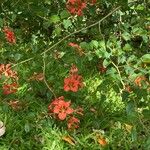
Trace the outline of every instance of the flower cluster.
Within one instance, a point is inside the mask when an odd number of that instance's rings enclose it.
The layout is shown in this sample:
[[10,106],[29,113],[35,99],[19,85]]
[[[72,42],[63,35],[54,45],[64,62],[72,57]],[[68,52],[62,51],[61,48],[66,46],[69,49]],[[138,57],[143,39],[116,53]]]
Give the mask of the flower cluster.
[[[69,12],[74,15],[82,16],[83,15],[83,11],[87,6],[88,1],[86,0],[68,0],[66,6]],[[92,5],[94,5],[95,4],[97,0],[91,0],[88,2]]]
[[[71,102],[69,101],[66,102],[63,96],[62,96],[60,97],[59,97],[53,100],[49,106],[48,105],[49,114],[51,114],[56,118],[57,118],[62,121],[66,119],[67,121],[68,119],[67,127],[68,125],[68,129],[74,129],[79,127],[80,120],[72,115],[76,114],[74,113],[79,114],[78,111],[78,110],[73,109],[71,106]],[[81,111],[80,114],[82,114]]]
[[145,81],[146,81],[146,80],[145,76],[138,76],[134,81],[135,84],[140,87],[142,86],[142,82]]
[[[75,129],[79,127],[80,120],[74,116],[77,115],[83,115],[83,109],[81,107],[74,109],[71,106],[71,101],[65,101],[64,95],[60,97],[56,98],[49,104],[48,109],[49,114],[53,116],[53,117],[58,119],[62,121],[66,120],[67,121],[67,125],[68,129]],[[82,80],[82,76],[78,75],[78,68],[74,65],[73,64],[69,72],[69,77],[68,77],[64,79],[64,90],[66,91],[70,91],[77,92],[79,88],[81,88],[83,85]]]
[[13,31],[10,30],[10,28],[6,27],[3,29],[3,31],[5,34],[6,39],[9,43],[14,44],[16,43],[16,39]]
[[8,84],[4,83],[2,87],[3,91],[3,94],[7,95],[9,94],[16,93],[17,91],[18,86],[17,81],[18,79],[17,72],[12,70],[11,67],[11,65],[9,64],[4,65],[6,64],[0,64],[0,79],[1,79],[3,75],[6,79],[7,77],[7,82],[9,78],[11,82],[11,83]]
[[4,84],[2,88],[3,88],[3,93],[4,95],[8,95],[14,93],[18,92],[17,91],[18,86],[17,83],[13,83],[9,84]]
[[82,0],[68,0],[67,4],[67,8],[70,13],[75,15],[75,14],[79,16],[83,15],[83,9],[87,8],[86,7],[86,3]]
[[65,78],[64,81],[64,91],[68,91],[77,92],[82,86],[83,88],[82,76],[78,75],[78,68],[74,65],[73,64],[70,70],[70,74],[69,77]]
[[76,49],[77,53],[81,56],[85,53],[84,52],[82,48],[77,44],[72,42],[71,41],[68,45]]
[[11,78],[18,79],[17,74],[17,72],[12,70],[11,67],[11,65],[9,64],[4,65],[6,64],[0,64],[0,79],[2,75],[3,75],[8,78]]
[[62,96],[58,98],[57,98],[54,100],[52,102],[48,107],[49,111],[53,113],[57,117],[61,120],[65,120],[68,114],[69,115],[71,114],[75,111],[70,107],[71,103],[70,101],[67,102],[65,101],[63,96]]

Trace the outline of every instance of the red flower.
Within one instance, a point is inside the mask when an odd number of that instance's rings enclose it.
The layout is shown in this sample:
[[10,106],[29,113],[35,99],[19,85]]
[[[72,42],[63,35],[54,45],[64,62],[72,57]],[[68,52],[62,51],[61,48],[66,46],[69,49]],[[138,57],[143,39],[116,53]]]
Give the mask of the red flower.
[[3,65],[5,64],[1,64],[0,67],[0,77],[1,79],[1,75],[4,74],[6,78],[7,77],[10,77],[16,79],[18,79],[17,74],[16,72],[11,70],[11,65],[9,64]]
[[62,96],[58,98],[53,101],[48,107],[49,111],[56,115],[57,115],[57,117],[61,120],[65,120],[67,116],[68,115],[72,114],[74,111],[75,110],[70,107],[71,103],[70,101],[68,102],[64,101],[64,97]]
[[5,34],[5,36],[8,42],[14,44],[16,43],[16,39],[13,31],[12,31],[7,27],[5,27],[3,31]]
[[145,76],[141,76],[137,77],[134,81],[135,84],[140,87],[142,86],[142,83],[141,82],[146,80]]
[[132,92],[132,90],[130,86],[129,85],[125,85],[125,90],[130,93]]
[[68,125],[67,123],[68,129],[74,129],[79,127],[79,125],[77,125],[81,122],[80,121],[79,119],[75,117],[71,117],[68,121]]
[[72,42],[71,41],[68,45],[72,47],[78,48],[81,47],[77,44]]
[[98,0],[90,0],[91,5],[94,5],[97,1]]
[[78,68],[73,64],[70,70],[70,74],[69,77],[65,78],[64,81],[64,90],[67,91],[71,91],[76,92],[80,89],[79,88],[83,87],[82,76],[78,75]]
[[14,93],[18,92],[17,91],[18,86],[17,83],[10,83],[12,84],[7,84],[3,85],[3,94],[6,95]]
[[79,16],[81,16],[83,13],[82,12],[85,7],[86,9],[86,2],[85,4],[84,0],[68,0],[67,4],[67,8],[70,13],[75,15],[75,14]]
[[14,110],[19,110],[21,107],[21,103],[18,101],[16,100],[12,100],[8,102],[8,105]]
[[76,65],[73,64],[71,67],[70,72],[71,75],[77,74],[78,72],[78,67],[77,69]]
[[104,67],[100,67],[100,71],[101,73],[105,73],[107,70],[108,69]]
[[78,75],[73,75],[69,76],[69,77],[64,79],[64,90],[66,91],[70,91],[77,92],[79,88],[81,88],[83,85],[82,80],[82,76]]
[[81,57],[84,53],[83,49],[77,44],[75,43],[70,42],[68,45],[76,49],[76,50]]

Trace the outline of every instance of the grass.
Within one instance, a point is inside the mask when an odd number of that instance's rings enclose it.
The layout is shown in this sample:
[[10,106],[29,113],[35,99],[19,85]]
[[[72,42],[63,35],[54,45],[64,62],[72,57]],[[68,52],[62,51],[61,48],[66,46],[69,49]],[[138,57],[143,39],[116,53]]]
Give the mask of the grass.
[[[66,125],[55,120],[51,117],[47,115],[47,107],[50,101],[38,97],[34,95],[32,96],[28,94],[22,98],[18,99],[22,103],[21,110],[13,110],[7,103],[12,99],[6,98],[1,98],[0,103],[0,120],[4,122],[6,126],[6,133],[0,139],[0,150],[71,150],[99,150],[103,149],[110,150],[148,150],[150,144],[149,139],[146,133],[142,129],[140,124],[136,125],[130,124],[126,116],[125,107],[119,96],[115,94],[111,89],[109,93],[106,98],[108,100],[103,99],[103,96],[99,97],[100,95],[97,91],[99,84],[98,79],[94,76],[92,80],[85,83],[90,87],[87,91],[83,91],[88,93],[87,97],[81,102],[80,100],[80,105],[84,106],[84,114],[83,118],[80,118],[81,120],[80,128],[75,131],[69,131],[66,129]],[[102,146],[98,141],[103,135],[108,143],[106,146]],[[73,139],[72,143],[62,140],[70,135]],[[90,83],[94,87],[91,89]],[[93,107],[93,111],[89,110]],[[93,79],[95,80],[93,84]]]

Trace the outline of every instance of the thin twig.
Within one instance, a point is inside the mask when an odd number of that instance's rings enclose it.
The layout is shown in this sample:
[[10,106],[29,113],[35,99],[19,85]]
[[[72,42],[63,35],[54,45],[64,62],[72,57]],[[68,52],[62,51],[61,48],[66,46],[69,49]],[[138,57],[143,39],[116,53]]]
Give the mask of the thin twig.
[[[108,14],[100,20],[95,23],[92,24],[86,27],[76,31],[66,36],[62,39],[56,43],[46,50],[43,52],[39,54],[42,55],[45,53],[46,53],[52,49],[56,46],[58,45],[65,40],[73,35],[82,31],[90,28],[101,23],[101,22],[107,18],[119,9],[120,9],[121,6],[118,7],[113,10]],[[13,66],[13,67],[19,64],[22,64],[29,61],[34,59],[36,57],[32,57],[28,59],[16,64],[16,65]]]
[[54,92],[50,86],[49,85],[46,79],[46,68],[45,55],[47,53],[44,53],[43,60],[43,72],[44,82],[49,90],[53,95],[56,99],[56,96]]
[[66,39],[73,35],[82,31],[90,28],[100,23],[104,20],[111,15],[120,8],[120,6],[116,8],[104,17],[100,20],[95,23],[90,25],[86,27],[76,31],[66,36],[58,42],[53,45],[48,49],[41,53],[40,55],[44,55],[42,54],[46,53],[52,49]]
[[123,89],[125,89],[125,85],[122,79],[120,71],[117,65],[112,61],[111,62],[116,69],[120,78],[120,81],[123,87]]
[[11,68],[16,67],[16,66],[24,63],[34,59],[34,57],[30,57],[32,58],[27,59],[16,64],[11,67]]

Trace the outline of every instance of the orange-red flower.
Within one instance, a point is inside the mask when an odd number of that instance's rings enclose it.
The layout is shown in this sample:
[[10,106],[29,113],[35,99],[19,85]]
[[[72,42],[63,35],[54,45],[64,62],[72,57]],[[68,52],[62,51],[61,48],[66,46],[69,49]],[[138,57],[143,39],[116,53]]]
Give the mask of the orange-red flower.
[[8,104],[13,110],[17,110],[21,109],[21,103],[17,100],[12,100],[8,102]]
[[0,77],[1,79],[1,75],[4,74],[6,78],[7,77],[14,78],[14,79],[18,79],[16,71],[14,71],[11,69],[11,65],[9,64],[4,65],[6,64],[0,64]]
[[147,79],[143,76],[138,76],[140,77],[137,77],[134,81],[135,84],[140,87],[142,86],[141,82],[146,80]]
[[79,48],[81,47],[77,44],[72,42],[71,41],[68,45],[72,47]]
[[107,68],[102,65],[97,66],[99,67],[99,71],[103,74],[104,73],[106,73],[107,69]]
[[125,85],[125,90],[130,93],[132,92],[132,90],[130,86],[129,85]]
[[3,31],[5,34],[5,36],[8,42],[12,44],[15,44],[16,43],[16,39],[13,31],[10,30],[10,28],[6,27],[3,29]]
[[83,14],[83,9],[87,8],[86,7],[86,4],[84,0],[68,0],[66,6],[69,12],[74,15],[82,16]]
[[73,64],[71,67],[70,72],[71,75],[77,74],[78,72],[78,67],[77,69],[76,65]]
[[67,125],[68,127],[68,129],[74,129],[79,127],[80,120],[79,119],[75,117],[71,117],[68,121]]
[[64,79],[64,90],[67,91],[77,92],[82,86],[83,88],[82,77],[83,76],[77,75],[70,75],[70,76]]
[[93,5],[98,1],[96,0],[90,0],[90,4]]
[[53,101],[52,102],[48,107],[49,111],[55,115],[61,120],[65,120],[67,116],[68,115],[72,114],[74,111],[73,107],[72,109],[70,105],[72,104],[71,103],[70,101],[67,102],[65,101],[63,96],[62,96],[58,98],[57,98]]
[[98,143],[102,146],[106,146],[107,144],[107,142],[105,138],[100,138],[99,140],[98,138]]
[[65,78],[64,81],[64,90],[67,91],[77,92],[82,86],[83,88],[82,76],[80,75],[78,75],[78,68],[73,64],[71,68],[69,73],[70,73],[69,77]]
[[4,84],[2,88],[3,88],[3,94],[6,95],[10,94],[15,93],[17,92],[18,84],[16,83],[12,83],[10,84]]

